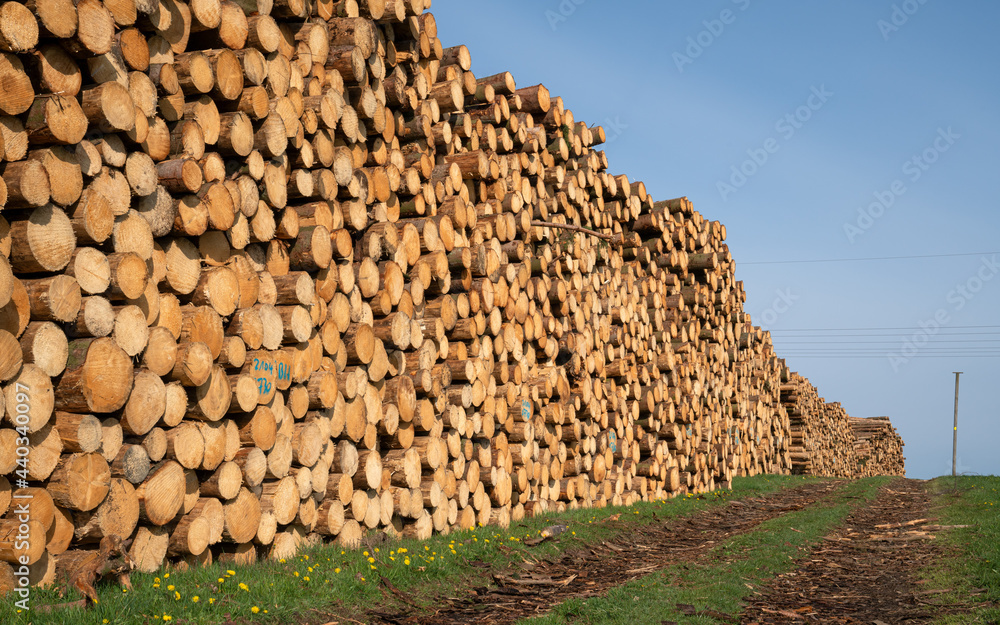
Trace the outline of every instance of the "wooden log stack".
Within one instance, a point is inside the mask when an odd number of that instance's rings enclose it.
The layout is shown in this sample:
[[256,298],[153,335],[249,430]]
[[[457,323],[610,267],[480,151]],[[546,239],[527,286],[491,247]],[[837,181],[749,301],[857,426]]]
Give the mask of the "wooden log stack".
[[792,473],[819,476],[857,478],[878,475],[905,475],[904,459],[902,453],[903,442],[887,417],[864,419],[849,417],[841,405],[835,402],[827,403],[809,381],[797,373],[784,369],[781,375],[781,400],[790,419],[790,440],[789,451]]
[[854,438],[854,454],[856,461],[856,468],[852,477],[865,477],[881,475],[905,475],[905,464],[903,454],[904,442],[896,430],[891,424],[889,417],[858,418],[850,417],[849,422]]
[[[518,87],[510,73],[476,78],[465,46],[444,48],[426,0],[350,0],[299,2],[37,0],[30,4],[6,3],[0,38],[0,368],[0,567],[27,554],[35,584],[50,583],[108,534],[126,538],[140,570],[153,571],[168,561],[189,564],[290,556],[304,541],[334,539],[350,546],[372,531],[417,537],[566,508],[628,503],[727,486],[734,475],[796,471],[803,444],[803,410],[825,410],[791,397],[814,397],[803,382],[787,382],[769,339],[742,310],[745,296],[720,223],[700,216],[685,197],[655,202],[642,183],[609,173],[602,127],[588,127],[541,85]],[[27,553],[5,543],[13,529],[12,497],[31,495],[32,537]],[[833,454],[854,454],[853,438],[831,439]],[[821,472],[834,461],[823,455],[812,463]],[[870,455],[886,454],[881,434]]]

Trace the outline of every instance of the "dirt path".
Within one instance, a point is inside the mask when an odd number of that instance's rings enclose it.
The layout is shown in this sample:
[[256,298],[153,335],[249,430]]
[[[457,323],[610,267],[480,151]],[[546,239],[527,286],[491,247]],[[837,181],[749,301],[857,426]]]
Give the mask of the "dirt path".
[[474,593],[461,597],[441,597],[436,601],[441,607],[435,613],[416,615],[411,607],[400,613],[370,612],[366,622],[400,625],[456,625],[460,624],[497,625],[547,613],[556,605],[570,598],[586,598],[602,594],[613,588],[672,564],[696,559],[722,541],[751,531],[765,521],[806,507],[829,495],[843,484],[831,481],[813,484],[760,497],[736,500],[685,519],[675,519],[637,529],[613,542],[571,548],[555,561],[524,562],[520,571],[509,571],[492,575],[493,586],[475,588]]
[[935,613],[922,588],[915,584],[914,572],[934,561],[941,551],[928,536],[926,523],[905,524],[928,516],[929,497],[921,481],[898,479],[881,489],[877,499],[869,506],[860,508],[850,515],[844,525],[823,540],[802,563],[798,569],[778,577],[751,599],[739,622],[745,624],[804,624],[809,623],[874,624],[920,623],[929,621]]

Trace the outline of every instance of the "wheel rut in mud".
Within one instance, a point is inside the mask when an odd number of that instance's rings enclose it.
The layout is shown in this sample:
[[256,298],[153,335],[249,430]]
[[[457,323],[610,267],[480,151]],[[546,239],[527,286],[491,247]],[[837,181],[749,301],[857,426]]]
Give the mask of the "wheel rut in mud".
[[935,532],[941,528],[927,518],[931,500],[922,481],[898,479],[880,489],[878,496],[871,504],[856,509],[843,524],[821,541],[796,569],[773,579],[748,600],[748,605],[740,617],[740,623],[765,625],[823,623],[892,625],[928,622],[938,615],[934,600],[935,590],[927,591],[918,584],[915,575],[919,569],[933,563],[945,550],[934,541]]
[[[762,523],[779,516],[806,508],[831,495],[844,484],[840,481],[823,481],[763,496],[738,499],[685,518],[671,518],[661,523],[655,522],[620,533],[615,539],[592,545],[579,544],[550,559],[526,560],[518,567],[504,571],[484,572],[484,584],[470,589],[464,596],[429,598],[436,610],[412,604],[392,611],[370,610],[364,622],[400,625],[498,625],[545,614],[558,604],[571,598],[587,598],[602,595],[610,589],[674,564],[694,561],[725,540],[752,531]],[[384,583],[386,593],[397,605],[411,603],[411,599]],[[575,540],[562,533],[560,540]]]

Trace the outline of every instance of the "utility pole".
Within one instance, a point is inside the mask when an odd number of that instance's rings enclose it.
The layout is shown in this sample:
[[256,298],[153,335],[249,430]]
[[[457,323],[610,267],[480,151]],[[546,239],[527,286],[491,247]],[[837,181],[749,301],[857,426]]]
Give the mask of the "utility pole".
[[956,377],[955,382],[954,422],[953,435],[953,458],[952,475],[957,477],[957,439],[958,417],[959,387],[959,376],[964,372],[954,372]]

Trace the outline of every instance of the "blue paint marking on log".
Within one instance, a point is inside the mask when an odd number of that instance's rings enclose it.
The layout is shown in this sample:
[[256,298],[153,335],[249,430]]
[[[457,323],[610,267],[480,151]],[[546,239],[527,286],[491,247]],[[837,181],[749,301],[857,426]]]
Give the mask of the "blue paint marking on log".
[[277,376],[279,380],[291,380],[290,369],[287,364],[282,362],[283,363],[278,363],[277,370]]

